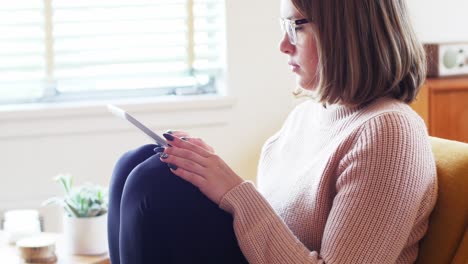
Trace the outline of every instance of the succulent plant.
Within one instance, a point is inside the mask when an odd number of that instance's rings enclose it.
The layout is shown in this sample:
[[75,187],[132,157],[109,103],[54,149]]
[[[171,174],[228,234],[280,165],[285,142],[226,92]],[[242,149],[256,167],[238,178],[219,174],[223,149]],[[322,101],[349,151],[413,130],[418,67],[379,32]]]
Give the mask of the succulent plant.
[[80,218],[85,217],[94,217],[102,215],[107,212],[108,204],[108,190],[100,186],[88,183],[84,185],[76,187],[72,187],[73,181],[73,177],[69,174],[60,174],[54,178],[54,180],[61,183],[65,191],[65,196],[61,197],[53,197],[48,199],[41,204],[44,206],[54,204],[62,206],[67,214],[71,217],[76,217]]

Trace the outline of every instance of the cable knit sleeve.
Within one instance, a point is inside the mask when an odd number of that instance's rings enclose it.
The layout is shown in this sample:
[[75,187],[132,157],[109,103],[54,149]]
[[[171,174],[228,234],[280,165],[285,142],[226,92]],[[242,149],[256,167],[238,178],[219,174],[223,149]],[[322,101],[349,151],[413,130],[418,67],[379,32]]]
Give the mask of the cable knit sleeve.
[[220,207],[234,215],[234,229],[241,249],[244,255],[250,264],[299,263],[324,263],[319,258],[317,252],[310,252],[293,234],[260,193],[259,193],[251,182],[244,182],[226,194],[221,202]]
[[[338,160],[328,162],[335,165],[335,180],[332,184],[336,192],[328,215],[320,248],[310,249],[300,242],[263,196],[259,193],[251,182],[245,182],[231,190],[222,199],[220,207],[234,215],[234,229],[243,253],[251,264],[350,263],[394,263],[403,255],[408,254],[407,263],[413,263],[416,252],[405,252],[405,246],[410,240],[418,241],[426,231],[422,229],[418,238],[411,238],[411,232],[419,217],[420,207],[424,206],[423,197],[426,192],[432,192],[435,169],[425,130],[418,125],[414,125],[406,117],[396,113],[374,117],[363,124],[346,144],[349,148],[338,150],[344,152],[339,155],[334,155]],[[432,201],[426,206],[433,206]]]

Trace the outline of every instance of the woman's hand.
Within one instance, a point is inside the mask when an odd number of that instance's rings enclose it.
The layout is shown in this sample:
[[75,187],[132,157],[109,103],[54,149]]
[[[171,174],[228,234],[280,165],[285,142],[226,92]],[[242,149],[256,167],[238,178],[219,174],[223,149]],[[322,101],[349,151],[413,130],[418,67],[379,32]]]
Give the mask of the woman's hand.
[[181,138],[194,144],[201,147],[206,150],[210,152],[214,153],[214,149],[203,141],[202,139],[198,138],[190,137],[190,136],[187,132],[181,131],[176,131],[170,130],[165,132],[168,134],[170,134],[176,137]]
[[235,173],[222,159],[212,152],[210,147],[200,139],[197,139],[197,144],[191,142],[193,139],[184,140],[175,136],[175,133],[171,134],[162,134],[169,142],[172,147],[166,147],[160,158],[162,162],[168,163],[171,170],[174,174],[193,184],[212,201],[219,205],[225,194],[230,190],[245,181]]

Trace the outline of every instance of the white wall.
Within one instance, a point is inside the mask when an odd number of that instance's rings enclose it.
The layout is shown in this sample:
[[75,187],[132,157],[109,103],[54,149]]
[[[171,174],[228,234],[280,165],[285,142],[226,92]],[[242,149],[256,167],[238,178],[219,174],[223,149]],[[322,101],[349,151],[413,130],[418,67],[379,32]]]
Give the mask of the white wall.
[[419,38],[424,42],[456,42],[461,41],[468,42],[468,0],[406,0],[410,9],[412,20]]
[[[128,103],[125,107],[158,132],[170,128],[181,128],[201,137],[214,146],[218,153],[244,178],[254,180],[259,151],[264,140],[279,128],[293,104],[290,92],[294,85],[294,79],[287,66],[287,59],[278,52],[280,33],[278,26],[279,1],[257,0],[227,0],[228,75],[226,85],[231,99],[214,102],[207,100],[197,103],[178,104],[173,102],[156,102],[139,105]],[[108,114],[102,105],[94,105],[82,108],[71,107],[52,109],[39,109],[20,112],[0,112],[0,211],[15,208],[37,208],[41,201],[53,194],[61,194],[61,188],[50,179],[58,173],[67,172],[74,174],[78,183],[90,181],[104,185],[108,183],[114,163],[120,154],[127,150],[148,142],[140,133]],[[445,41],[468,40],[468,0],[408,0],[417,34],[425,41]],[[59,218],[60,210],[56,208],[40,208],[46,220],[46,228],[50,230],[60,230]]]

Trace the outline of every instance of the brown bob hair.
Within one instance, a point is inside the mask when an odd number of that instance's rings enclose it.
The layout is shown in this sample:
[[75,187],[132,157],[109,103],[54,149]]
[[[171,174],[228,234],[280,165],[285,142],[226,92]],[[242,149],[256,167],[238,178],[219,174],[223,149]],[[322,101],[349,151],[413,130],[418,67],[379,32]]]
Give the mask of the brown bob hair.
[[381,97],[390,96],[404,102],[409,103],[413,101],[426,76],[426,59],[424,50],[417,38],[410,22],[405,0],[291,0],[298,11],[313,23],[316,36],[319,59],[318,76],[318,85],[315,95],[321,103],[338,103],[352,106],[363,105]]

